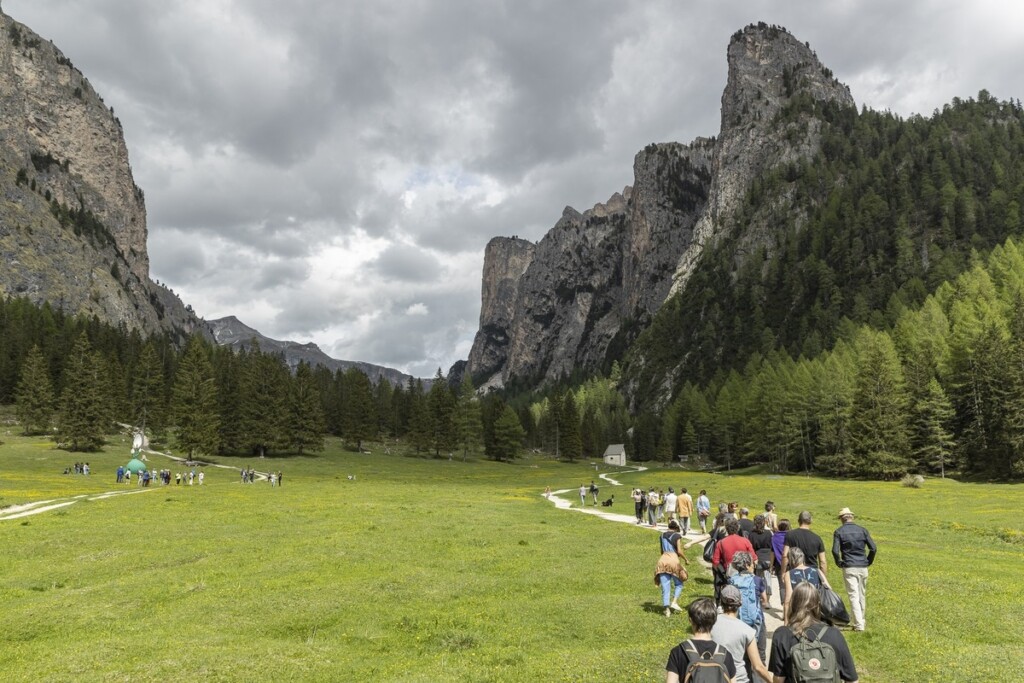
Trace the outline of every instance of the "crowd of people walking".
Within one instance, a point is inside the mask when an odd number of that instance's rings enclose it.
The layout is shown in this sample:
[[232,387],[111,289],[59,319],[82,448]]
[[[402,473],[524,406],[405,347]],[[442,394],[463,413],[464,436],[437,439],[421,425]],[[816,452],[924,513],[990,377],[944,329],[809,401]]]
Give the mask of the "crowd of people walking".
[[[661,589],[665,617],[684,610],[678,603],[687,579],[685,549],[704,539],[704,558],[712,567],[714,596],[695,598],[686,609],[691,636],[671,650],[666,667],[666,683],[689,680],[698,670],[707,679],[743,683],[759,678],[771,682],[811,680],[858,681],[858,674],[840,625],[860,632],[866,628],[866,595],[868,572],[878,550],[868,530],[854,522],[855,515],[847,506],[838,512],[839,527],[834,530],[831,549],[833,565],[841,570],[853,617],[849,617],[829,581],[825,541],[812,530],[813,518],[811,511],[799,512],[796,527],[777,515],[773,501],[765,502],[764,511],[750,518],[750,510],[736,502],[721,502],[709,532],[705,530],[711,507],[704,489],[695,503],[680,501],[687,489],[676,495],[671,486],[668,492],[633,490],[637,523],[653,525],[667,519],[667,529],[659,538],[660,553],[655,570],[655,582]],[[770,653],[767,646],[767,619],[773,577],[779,592],[782,624],[773,632]],[[695,509],[703,536],[685,543],[687,522]],[[805,673],[814,673],[818,678],[804,678]]]

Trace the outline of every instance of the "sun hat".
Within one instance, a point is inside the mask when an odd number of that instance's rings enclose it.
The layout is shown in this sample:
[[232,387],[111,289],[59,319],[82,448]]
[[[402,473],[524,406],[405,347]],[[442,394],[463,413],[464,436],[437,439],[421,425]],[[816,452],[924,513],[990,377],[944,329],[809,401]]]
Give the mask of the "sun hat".
[[838,517],[842,518],[846,516],[854,517],[854,513],[847,507],[845,507],[839,512]]

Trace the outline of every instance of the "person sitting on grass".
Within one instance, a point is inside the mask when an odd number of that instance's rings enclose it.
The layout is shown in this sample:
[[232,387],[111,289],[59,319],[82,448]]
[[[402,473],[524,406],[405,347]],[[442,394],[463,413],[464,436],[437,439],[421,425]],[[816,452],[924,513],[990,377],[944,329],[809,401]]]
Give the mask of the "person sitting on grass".
[[842,681],[849,683],[858,683],[858,676],[853,658],[844,637],[840,631],[823,623],[820,615],[820,598],[818,589],[807,582],[801,582],[792,591],[789,623],[776,629],[773,635],[769,670],[774,676],[774,683],[803,680],[802,673],[814,673],[820,676],[812,680],[829,680],[820,675],[829,673],[828,669],[834,667]]
[[[656,585],[660,585],[662,592],[662,604],[665,616],[670,616],[672,611],[681,611],[678,601],[688,577],[687,571],[683,565],[688,563],[685,556],[680,527],[677,521],[673,520],[668,523],[668,530],[661,535],[659,539],[661,555],[656,566],[654,580]],[[670,600],[670,592],[674,585],[675,591]]]
[[685,679],[692,666],[706,662],[713,662],[724,669],[721,678],[731,682],[735,680],[737,669],[735,661],[730,653],[712,639],[711,632],[718,618],[717,607],[712,599],[705,597],[692,601],[687,609],[692,636],[671,649],[666,667],[666,683],[679,683]]

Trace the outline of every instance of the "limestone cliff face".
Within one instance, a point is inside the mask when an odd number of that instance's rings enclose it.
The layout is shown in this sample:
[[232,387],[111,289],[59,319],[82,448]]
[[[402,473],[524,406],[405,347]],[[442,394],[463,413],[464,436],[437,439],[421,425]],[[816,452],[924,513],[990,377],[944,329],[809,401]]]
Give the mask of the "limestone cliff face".
[[[679,260],[670,291],[677,292],[685,285],[707,242],[722,230],[727,229],[755,179],[761,174],[778,166],[811,158],[820,148],[821,120],[811,114],[802,114],[783,124],[779,114],[798,97],[814,102],[834,102],[842,106],[855,106],[848,88],[833,77],[809,48],[783,29],[760,24],[749,26],[733,35],[728,48],[728,81],[722,97],[721,129],[712,164],[712,181],[708,202],[695,227],[692,241]],[[750,234],[748,245],[762,241],[760,230],[749,230],[750,226],[737,226]]]
[[810,49],[783,29],[760,24],[735,33],[728,47],[729,78],[722,99],[722,127],[718,138],[699,138],[688,145],[673,143],[650,145],[635,156],[633,188],[582,214],[569,209],[522,263],[527,267],[502,269],[494,263],[508,261],[504,242],[492,241],[485,261],[481,323],[466,369],[478,383],[497,388],[514,379],[532,387],[576,372],[593,372],[616,360],[669,296],[681,292],[706,246],[722,229],[742,230],[741,251],[769,245],[772,227],[766,219],[737,227],[735,217],[756,178],[775,167],[811,157],[819,150],[821,122],[806,103],[832,102],[840,106],[854,106],[848,89],[833,78]]
[[51,42],[42,39],[28,28],[0,12],[0,250],[5,267],[0,274],[0,293],[27,296],[39,302],[48,301],[69,311],[95,314],[106,320],[146,331],[174,328],[189,332],[199,321],[170,291],[150,281],[144,196],[133,179],[120,123],[82,74]]
[[467,364],[475,368],[475,374],[492,377],[502,369],[508,357],[508,350],[518,293],[519,282],[532,261],[535,253],[535,245],[529,241],[515,238],[496,237],[489,242],[485,250],[483,273],[483,285],[480,324]]

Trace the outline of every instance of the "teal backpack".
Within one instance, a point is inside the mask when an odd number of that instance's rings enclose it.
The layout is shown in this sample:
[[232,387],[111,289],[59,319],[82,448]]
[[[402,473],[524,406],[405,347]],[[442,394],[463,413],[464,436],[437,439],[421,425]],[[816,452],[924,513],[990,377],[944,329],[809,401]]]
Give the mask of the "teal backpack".
[[739,590],[742,596],[742,601],[738,614],[739,619],[753,628],[757,628],[763,618],[756,589],[756,584],[753,575],[740,573],[731,577],[729,582]]

